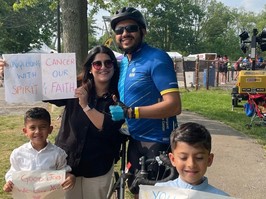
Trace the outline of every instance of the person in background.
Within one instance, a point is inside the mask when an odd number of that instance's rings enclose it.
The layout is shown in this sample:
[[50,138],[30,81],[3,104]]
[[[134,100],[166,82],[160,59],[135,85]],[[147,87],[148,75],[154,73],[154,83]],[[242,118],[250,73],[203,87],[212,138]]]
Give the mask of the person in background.
[[28,110],[25,114],[24,118],[24,122],[23,133],[29,138],[30,142],[26,143],[19,147],[13,150],[10,156],[10,162],[11,166],[5,176],[6,182],[3,188],[4,192],[11,192],[13,189],[12,174],[17,171],[23,171],[46,170],[66,170],[66,179],[62,184],[63,190],[69,190],[74,187],[75,181],[75,176],[69,173],[71,171],[71,167],[67,165],[67,155],[64,150],[56,146],[47,140],[48,136],[52,133],[53,127],[51,124],[51,117],[49,113],[46,109],[39,107],[35,107]]
[[266,97],[260,97],[254,100],[257,105],[260,112],[263,116],[263,119],[266,120]]
[[[139,188],[132,186],[135,178],[134,174],[140,169],[139,158],[143,156],[146,158],[153,158],[158,155],[162,151],[169,151],[170,147],[170,132],[177,127],[176,115],[181,114],[181,102],[177,80],[173,62],[167,53],[159,49],[152,47],[144,42],[144,38],[147,33],[147,26],[144,18],[140,11],[132,7],[124,7],[116,12],[111,18],[111,27],[115,34],[115,39],[118,46],[124,53],[124,57],[121,61],[120,66],[120,76],[118,85],[120,97],[120,105],[110,106],[110,110],[113,120],[117,121],[125,119],[127,124],[130,135],[127,153],[127,160],[131,166],[129,169],[130,176],[128,182],[130,191],[138,198]],[[149,179],[155,179],[159,169],[154,165],[153,172],[149,172]]]
[[234,69],[236,73],[235,72],[235,76],[234,80],[236,81],[239,75],[239,71],[241,71],[241,67],[243,58],[242,57],[238,57],[240,58],[234,63]]
[[224,68],[223,57],[222,59],[221,55],[217,55],[217,57],[215,61],[216,68],[218,69],[219,75],[219,82],[222,84],[224,84],[224,71],[225,73]]
[[211,140],[211,136],[208,130],[204,126],[197,123],[192,122],[188,122],[183,124],[178,128],[173,131],[171,135],[171,145],[172,151],[169,155],[170,160],[173,166],[175,167],[179,174],[179,176],[177,179],[166,182],[156,183],[155,186],[179,187],[185,189],[190,189],[226,196],[230,196],[222,190],[216,188],[208,183],[208,178],[204,176],[208,167],[212,166],[214,155],[211,151],[212,144]]
[[228,68],[229,59],[227,55],[224,55],[223,58],[223,69],[224,67],[223,71],[224,71],[223,77],[223,81],[221,82],[224,82],[225,85],[227,82]]
[[234,70],[235,71],[233,66],[232,66],[231,62],[228,62],[227,66],[229,73],[228,78],[230,78],[232,82],[234,79],[234,72],[235,74]]
[[250,56],[245,57],[242,61],[242,70],[251,70],[252,68],[252,60]]

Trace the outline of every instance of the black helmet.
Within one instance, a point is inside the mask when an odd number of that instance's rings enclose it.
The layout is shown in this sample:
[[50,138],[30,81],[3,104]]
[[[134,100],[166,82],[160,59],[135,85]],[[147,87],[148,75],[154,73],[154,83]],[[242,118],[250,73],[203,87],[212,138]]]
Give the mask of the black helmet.
[[111,17],[111,27],[114,31],[115,29],[116,24],[120,22],[121,21],[129,19],[136,21],[139,25],[142,28],[146,29],[146,22],[141,12],[136,9],[132,7],[123,7],[123,8],[117,11],[116,11],[115,15]]

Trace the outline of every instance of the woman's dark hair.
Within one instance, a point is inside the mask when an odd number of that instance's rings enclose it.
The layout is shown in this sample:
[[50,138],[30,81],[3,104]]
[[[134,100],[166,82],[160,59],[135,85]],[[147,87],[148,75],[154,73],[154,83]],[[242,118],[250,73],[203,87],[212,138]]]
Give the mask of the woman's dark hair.
[[89,92],[93,93],[97,92],[95,90],[95,84],[93,75],[90,73],[92,65],[92,63],[94,60],[96,55],[100,53],[103,53],[108,55],[113,62],[114,66],[114,73],[112,78],[111,79],[111,80],[108,92],[111,94],[115,94],[119,98],[117,86],[118,88],[119,70],[117,60],[112,50],[109,48],[103,45],[99,45],[97,46],[96,46],[90,50],[84,64],[83,65],[83,69],[81,73],[79,74],[77,79],[78,81],[78,85],[80,86],[83,84],[87,84],[89,89]]

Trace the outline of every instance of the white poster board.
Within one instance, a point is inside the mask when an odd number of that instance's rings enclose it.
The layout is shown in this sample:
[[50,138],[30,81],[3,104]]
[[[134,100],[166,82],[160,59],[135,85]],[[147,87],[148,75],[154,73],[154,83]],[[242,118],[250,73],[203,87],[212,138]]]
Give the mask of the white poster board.
[[12,195],[13,199],[64,199],[65,195],[65,191],[63,189],[61,185],[61,183],[63,183],[65,179],[65,171],[63,170],[58,170],[54,171],[22,171],[14,172],[12,176],[12,180],[14,184],[13,190],[12,191]]
[[199,191],[188,189],[183,189],[175,187],[170,187],[154,186],[144,185],[140,185],[139,199],[234,199],[231,197],[229,197],[210,193]]
[[77,86],[76,67],[76,61],[74,53],[54,53],[46,54],[33,53],[29,54],[3,54],[3,57],[7,63],[4,71],[5,85],[5,98],[6,102],[11,103],[28,103],[45,100],[63,99],[74,98],[74,91]]

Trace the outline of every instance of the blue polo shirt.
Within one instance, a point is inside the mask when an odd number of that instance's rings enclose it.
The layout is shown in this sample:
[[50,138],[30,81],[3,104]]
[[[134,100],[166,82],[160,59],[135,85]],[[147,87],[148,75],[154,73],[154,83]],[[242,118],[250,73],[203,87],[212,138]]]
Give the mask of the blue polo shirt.
[[[132,54],[132,60],[129,62],[126,56],[121,60],[120,67],[120,76],[118,88],[119,88],[120,100],[126,105],[130,107],[136,107],[152,105],[162,101],[162,95],[171,92],[178,92],[178,87],[176,75],[172,60],[167,53],[159,49],[151,47],[145,43],[143,43],[140,49],[136,52]],[[161,119],[128,119],[126,120],[131,136],[135,139],[140,141],[169,143],[170,132],[177,127],[177,121],[175,116],[167,118]]]

